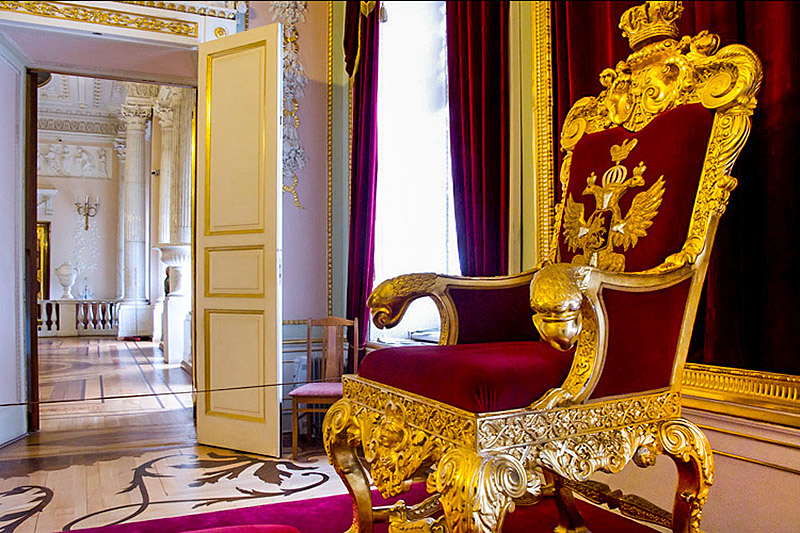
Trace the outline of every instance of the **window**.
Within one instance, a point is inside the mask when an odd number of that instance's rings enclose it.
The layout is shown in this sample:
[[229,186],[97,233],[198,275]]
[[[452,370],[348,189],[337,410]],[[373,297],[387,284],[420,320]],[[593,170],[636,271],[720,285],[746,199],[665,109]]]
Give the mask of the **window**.
[[[450,164],[449,119],[446,61],[445,2],[413,2],[383,1],[388,17],[380,26],[378,116],[378,140],[379,160],[377,182],[375,234],[375,286],[385,279],[404,273],[429,272],[460,274],[456,237]],[[410,331],[439,327],[439,317],[434,303],[429,298],[413,303],[400,325],[390,330],[372,330],[371,338],[406,338]]]

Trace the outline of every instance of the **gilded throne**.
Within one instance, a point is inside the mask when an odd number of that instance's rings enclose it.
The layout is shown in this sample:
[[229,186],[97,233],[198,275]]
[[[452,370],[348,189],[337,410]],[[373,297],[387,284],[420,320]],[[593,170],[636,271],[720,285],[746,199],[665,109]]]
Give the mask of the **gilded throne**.
[[[351,492],[354,508],[353,532],[371,532],[375,522],[388,522],[389,531],[497,532],[515,507],[554,497],[559,513],[558,532],[588,531],[574,503],[573,493],[620,509],[623,514],[683,532],[699,532],[703,506],[714,478],[714,462],[708,442],[696,425],[681,417],[681,377],[717,225],[737,181],[729,173],[746,140],[762,74],[758,57],[744,45],[719,46],[719,37],[707,32],[679,38],[676,23],[683,9],[680,2],[651,2],[627,10],[619,24],[633,51],[625,60],[601,73],[602,93],[576,101],[566,118],[560,140],[564,156],[560,174],[562,198],[556,209],[553,256],[528,273],[494,278],[465,278],[423,274],[404,275],[382,283],[368,299],[376,326],[389,328],[400,320],[410,302],[422,296],[434,299],[442,316],[439,346],[385,348],[365,357],[358,374],[343,377],[344,397],[331,408],[323,422],[327,455]],[[597,471],[617,473],[632,460],[639,467],[651,466],[659,453],[671,457],[679,475],[671,512],[634,497],[623,497],[588,479]],[[415,481],[425,481],[430,497],[415,506],[372,507],[368,474],[385,497],[407,492]]]

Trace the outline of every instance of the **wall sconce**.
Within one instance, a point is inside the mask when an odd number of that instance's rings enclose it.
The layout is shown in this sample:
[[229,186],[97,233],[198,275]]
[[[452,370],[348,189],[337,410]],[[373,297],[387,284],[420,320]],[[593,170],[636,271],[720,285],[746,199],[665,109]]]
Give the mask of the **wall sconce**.
[[85,218],[85,230],[88,231],[89,225],[89,218],[96,216],[99,209],[99,196],[95,196],[94,204],[91,203],[88,194],[82,204],[79,200],[75,204],[78,214]]

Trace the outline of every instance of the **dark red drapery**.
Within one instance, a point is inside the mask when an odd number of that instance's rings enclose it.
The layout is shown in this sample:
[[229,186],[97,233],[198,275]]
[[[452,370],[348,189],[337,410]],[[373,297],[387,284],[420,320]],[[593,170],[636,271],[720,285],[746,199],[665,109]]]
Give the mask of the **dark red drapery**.
[[508,2],[469,2],[447,1],[446,9],[451,155],[457,237],[462,274],[470,277],[507,274],[508,232],[509,119],[508,98]]
[[[359,321],[359,339],[366,341],[369,317],[366,302],[372,289],[374,274],[374,235],[376,183],[378,163],[377,144],[377,111],[379,20],[378,13],[380,8],[378,4],[365,16],[361,11],[361,1],[347,1],[346,6],[345,35],[344,40],[346,66],[352,78],[352,144],[350,178],[351,185],[349,239],[347,299],[347,314],[349,318],[357,317]],[[353,368],[351,357],[348,361],[348,372]]]
[[[706,289],[699,311],[689,360],[713,364],[795,374],[800,373],[800,358],[795,352],[800,339],[800,329],[796,324],[800,311],[800,282],[791,272],[800,259],[799,237],[796,228],[800,227],[800,190],[794,183],[800,164],[800,72],[797,66],[800,47],[800,2],[712,1],[706,2],[684,2],[684,13],[680,24],[681,34],[694,34],[704,29],[720,35],[723,45],[737,42],[751,47],[764,63],[764,78],[750,138],[732,173],[740,181],[721,223],[709,269]],[[571,105],[581,96],[596,95],[602,90],[597,77],[603,68],[612,67],[630,52],[617,26],[621,14],[628,8],[641,2],[553,2],[554,90],[557,132]]]

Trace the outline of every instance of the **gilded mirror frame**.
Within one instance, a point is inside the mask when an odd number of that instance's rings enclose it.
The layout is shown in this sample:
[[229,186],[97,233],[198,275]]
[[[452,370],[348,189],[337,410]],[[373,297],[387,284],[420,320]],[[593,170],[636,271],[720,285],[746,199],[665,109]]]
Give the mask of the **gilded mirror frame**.
[[[552,239],[555,200],[558,193],[555,189],[554,128],[551,7],[549,2],[525,2],[530,8],[532,116],[529,142],[532,149],[532,169],[530,173],[523,173],[523,179],[531,180],[528,185],[535,215],[528,223],[522,216],[523,246],[532,248],[535,262],[549,255]],[[684,372],[682,393],[684,406],[701,410],[800,428],[800,376],[686,362]]]

